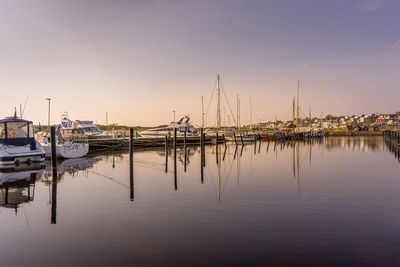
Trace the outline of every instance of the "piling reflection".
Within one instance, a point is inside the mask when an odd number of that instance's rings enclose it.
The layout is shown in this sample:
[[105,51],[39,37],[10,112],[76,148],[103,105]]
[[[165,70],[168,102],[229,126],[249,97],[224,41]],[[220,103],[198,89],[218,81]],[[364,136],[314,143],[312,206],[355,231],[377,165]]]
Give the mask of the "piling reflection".
[[[66,176],[76,178],[80,176],[87,177],[93,174],[104,178],[129,190],[129,201],[135,201],[135,166],[155,169],[173,179],[173,191],[184,190],[179,188],[179,177],[196,171],[195,176],[200,178],[199,185],[212,185],[215,190],[216,201],[222,201],[226,187],[240,187],[242,178],[250,180],[253,176],[253,169],[261,164],[270,162],[281,157],[285,158],[286,166],[281,164],[279,168],[288,169],[288,177],[295,187],[298,195],[302,194],[302,177],[311,168],[313,159],[324,160],[324,154],[333,152],[339,149],[343,151],[376,152],[390,150],[400,162],[398,146],[383,138],[377,137],[331,137],[322,139],[312,139],[304,141],[258,141],[250,144],[232,143],[224,143],[209,145],[188,145],[180,148],[174,143],[170,148],[168,144],[163,148],[144,149],[129,153],[128,161],[126,152],[111,152],[104,154],[93,155],[87,158],[71,159],[57,162],[56,169],[48,161],[45,169],[24,170],[16,172],[0,173],[0,188],[1,192],[0,205],[4,207],[18,209],[20,204],[33,201],[36,180],[47,186],[49,191],[48,202],[51,206],[51,224],[57,224],[57,192]],[[130,168],[120,177],[110,175],[93,168],[100,162],[119,173],[119,168],[128,162]],[[169,171],[168,166],[170,157],[173,161],[173,171]],[[153,155],[152,160],[147,160],[140,155]]]

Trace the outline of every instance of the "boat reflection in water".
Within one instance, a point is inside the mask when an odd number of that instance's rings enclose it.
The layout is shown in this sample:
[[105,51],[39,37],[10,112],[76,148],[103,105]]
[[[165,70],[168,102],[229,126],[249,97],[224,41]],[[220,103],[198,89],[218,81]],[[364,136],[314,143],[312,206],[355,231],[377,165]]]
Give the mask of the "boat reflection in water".
[[34,200],[35,186],[36,180],[40,179],[44,173],[44,169],[36,166],[31,165],[29,169],[22,170],[15,172],[0,172],[0,207],[14,208],[16,214],[19,207],[22,203],[30,202]]

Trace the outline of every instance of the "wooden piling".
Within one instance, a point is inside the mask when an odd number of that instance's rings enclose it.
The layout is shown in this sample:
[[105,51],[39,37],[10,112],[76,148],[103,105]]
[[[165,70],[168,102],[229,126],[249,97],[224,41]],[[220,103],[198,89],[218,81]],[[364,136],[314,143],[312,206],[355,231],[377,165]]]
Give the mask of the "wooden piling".
[[51,158],[52,168],[56,168],[57,166],[56,149],[56,143],[55,128],[53,125],[50,130],[51,130]]
[[186,135],[187,135],[186,131],[186,127],[185,126],[184,137],[184,172],[186,172],[187,160],[187,155],[186,140]]
[[215,144],[216,148],[216,162],[218,165],[218,130],[216,133],[216,140]]
[[238,145],[235,133],[233,133],[233,135],[234,141],[236,146],[238,146]]
[[51,153],[52,173],[52,191],[51,212],[51,224],[56,224],[56,220],[57,194],[57,168],[56,147],[56,143],[55,128],[54,126],[50,128],[51,142]]
[[129,167],[130,177],[130,201],[134,201],[134,182],[133,178],[134,180],[133,169],[133,154],[134,153],[130,154],[129,165],[130,163]]
[[165,135],[165,173],[169,172],[168,171],[168,135]]
[[134,151],[134,131],[132,127],[130,129],[129,144],[129,152],[130,156],[132,156]]
[[177,136],[177,132],[175,127],[173,132],[174,134],[173,150],[174,150],[173,154],[174,152],[174,182],[175,190],[179,189],[178,188],[177,181],[177,166],[176,159],[177,159],[176,155],[177,141],[176,142]]

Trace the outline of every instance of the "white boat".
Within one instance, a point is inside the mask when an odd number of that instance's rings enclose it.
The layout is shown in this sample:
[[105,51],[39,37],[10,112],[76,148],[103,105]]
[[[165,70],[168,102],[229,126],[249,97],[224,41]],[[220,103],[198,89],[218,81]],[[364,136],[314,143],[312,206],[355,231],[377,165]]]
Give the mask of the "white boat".
[[18,167],[22,164],[32,165],[33,164],[44,164],[45,155],[45,151],[37,140],[35,140],[33,132],[34,128],[31,121],[24,120],[14,118],[16,119],[6,119],[0,120],[0,168],[3,169],[7,168],[10,169]]
[[162,125],[152,129],[145,130],[141,132],[140,131],[140,136],[143,137],[153,138],[169,136],[173,136],[173,133],[175,127],[177,132],[177,137],[183,137],[186,130],[186,136],[188,137],[197,136],[198,134],[197,128],[188,121],[191,119],[187,116],[181,118],[178,122],[172,122],[168,125]]
[[70,120],[67,112],[63,112],[61,119],[61,124],[57,126],[57,131],[59,131],[63,137],[68,138],[73,137],[77,137],[100,138],[108,138],[117,137],[115,134],[102,131],[98,126],[93,124],[93,121],[76,120],[74,121]]
[[235,142],[235,138],[236,138],[236,142],[240,144],[243,140],[243,143],[250,143],[255,141],[257,137],[258,136],[252,135],[235,135],[235,137],[233,136],[229,136],[224,138],[228,141]]
[[[72,141],[63,141],[61,135],[56,138],[56,156],[60,158],[70,159],[73,158],[79,158],[85,156],[89,151],[89,143],[75,143]],[[46,153],[46,157],[51,157],[51,148],[50,137],[48,132],[39,132],[36,134],[36,138],[40,143]]]

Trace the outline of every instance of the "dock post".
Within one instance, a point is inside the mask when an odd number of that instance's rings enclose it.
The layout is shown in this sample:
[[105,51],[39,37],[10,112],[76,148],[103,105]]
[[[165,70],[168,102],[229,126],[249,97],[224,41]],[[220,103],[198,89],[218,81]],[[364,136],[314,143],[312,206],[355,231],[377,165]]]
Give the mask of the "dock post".
[[204,143],[203,132],[203,128],[201,128],[200,135],[200,146],[201,162],[201,167],[204,167],[203,159],[204,155]]
[[133,160],[134,138],[133,140],[134,135],[134,131],[132,127],[130,128],[129,145],[129,162],[130,180],[130,200],[133,201],[134,201],[134,191],[133,174]]
[[205,141],[206,137],[205,139],[205,133],[203,133],[203,167],[207,166],[206,165],[205,156]]
[[131,156],[133,155],[134,143],[133,136],[134,138],[134,132],[132,126],[130,129],[129,144],[129,155]]
[[235,133],[233,133],[233,135],[234,141],[236,146],[238,146],[238,143],[237,142]]
[[203,130],[203,128],[201,128],[200,133],[200,148],[202,149],[204,145]]
[[187,134],[186,132],[186,128],[185,126],[184,137],[184,172],[186,172],[187,158],[187,154],[186,139]]
[[216,148],[216,162],[218,165],[218,130],[216,133],[216,144],[215,142]]
[[254,156],[256,154],[257,144],[257,139],[255,135],[254,137]]
[[56,162],[57,164],[56,151],[56,144],[55,127],[53,126],[50,128],[51,132],[51,159],[52,167],[53,169],[57,167]]
[[166,156],[165,161],[165,173],[169,172],[168,171],[168,135],[165,135],[165,158]]
[[177,132],[175,127],[173,132],[174,134],[173,150],[174,156],[174,181],[175,189],[176,191],[178,187],[177,184],[177,172],[176,155],[177,139]]
[[51,142],[51,153],[52,173],[52,191],[51,212],[51,224],[56,224],[56,218],[57,198],[57,168],[56,147],[56,143],[55,128],[54,126],[50,128]]
[[134,201],[134,183],[133,166],[133,154],[130,154],[129,161],[130,166],[129,164],[130,179],[130,201]]
[[244,146],[244,143],[242,134],[240,134],[240,137],[242,146]]

